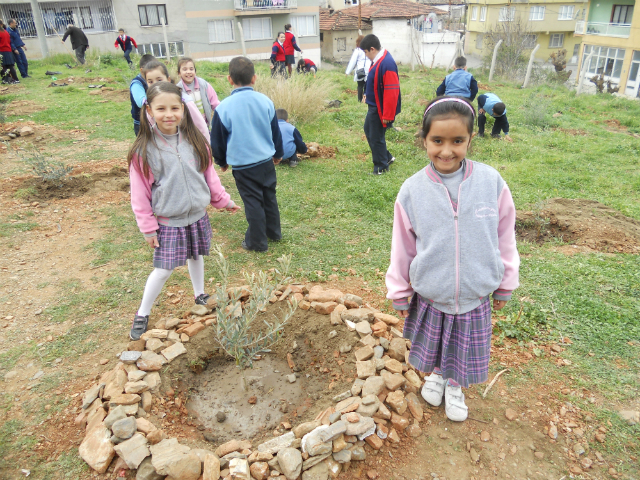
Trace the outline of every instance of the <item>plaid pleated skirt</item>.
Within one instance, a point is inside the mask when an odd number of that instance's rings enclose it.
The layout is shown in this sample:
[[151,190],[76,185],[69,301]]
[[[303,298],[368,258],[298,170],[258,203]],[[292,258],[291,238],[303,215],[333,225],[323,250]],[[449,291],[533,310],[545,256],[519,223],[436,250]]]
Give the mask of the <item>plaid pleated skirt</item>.
[[206,213],[201,219],[194,223],[185,227],[181,227],[159,226],[158,237],[159,247],[155,249],[153,265],[157,268],[171,270],[179,266],[184,266],[189,258],[196,259],[201,255],[207,255],[209,254],[212,231],[208,216]]
[[484,383],[488,378],[488,371],[492,330],[490,301],[488,297],[475,309],[464,314],[454,315],[444,313],[436,309],[425,299],[416,293],[412,299],[407,317],[405,321],[403,335],[412,342],[409,357],[409,363],[420,372],[432,372],[436,367],[441,370],[444,379],[451,379],[466,388],[471,384]]

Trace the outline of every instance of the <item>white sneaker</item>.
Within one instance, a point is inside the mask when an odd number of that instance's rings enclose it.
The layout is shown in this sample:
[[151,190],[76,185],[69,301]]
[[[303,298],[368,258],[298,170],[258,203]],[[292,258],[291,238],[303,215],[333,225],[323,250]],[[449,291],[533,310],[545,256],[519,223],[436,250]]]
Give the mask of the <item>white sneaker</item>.
[[445,390],[445,411],[447,418],[453,421],[460,422],[465,421],[468,416],[468,408],[465,403],[465,397],[460,386],[457,387],[451,386],[447,383]]
[[422,389],[421,394],[425,401],[431,405],[436,407],[441,405],[444,392],[447,381],[443,379],[441,375],[433,373],[430,376],[425,378],[425,383]]

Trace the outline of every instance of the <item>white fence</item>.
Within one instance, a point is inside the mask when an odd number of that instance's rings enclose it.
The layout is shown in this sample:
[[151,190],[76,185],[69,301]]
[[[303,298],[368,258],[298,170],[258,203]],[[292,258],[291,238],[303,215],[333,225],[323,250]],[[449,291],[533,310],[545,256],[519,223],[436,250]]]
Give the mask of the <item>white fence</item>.
[[279,10],[280,9],[284,10],[297,8],[297,0],[234,0],[234,9],[241,11]]
[[[82,29],[86,34],[116,31],[116,20],[111,0],[90,1],[60,2],[39,2],[47,37],[62,34],[66,29],[68,24],[72,24]],[[37,37],[36,29],[31,4],[1,4],[0,9],[1,18],[6,22],[11,18],[18,20],[20,35],[25,38]]]

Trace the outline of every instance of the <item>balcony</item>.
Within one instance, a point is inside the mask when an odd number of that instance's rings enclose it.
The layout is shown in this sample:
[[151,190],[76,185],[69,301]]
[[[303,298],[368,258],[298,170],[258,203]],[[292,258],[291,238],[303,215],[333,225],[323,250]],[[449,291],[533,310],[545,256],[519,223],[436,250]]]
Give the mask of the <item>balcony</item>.
[[234,0],[234,9],[237,15],[275,14],[291,12],[297,8],[297,0]]
[[631,25],[627,24],[594,22],[577,21],[575,28],[575,35],[590,35],[605,36],[621,38],[628,38],[630,35]]

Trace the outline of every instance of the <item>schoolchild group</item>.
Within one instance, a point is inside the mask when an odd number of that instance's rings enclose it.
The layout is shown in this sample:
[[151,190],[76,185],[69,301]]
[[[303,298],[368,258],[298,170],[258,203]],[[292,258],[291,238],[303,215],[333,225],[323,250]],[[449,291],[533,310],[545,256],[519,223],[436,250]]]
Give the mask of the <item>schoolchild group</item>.
[[[488,115],[495,118],[492,135],[509,132],[505,105],[492,93],[478,97],[478,114],[471,103],[477,94],[477,81],[466,71],[464,58],[456,59],[456,70],[445,78],[434,99],[426,106],[421,121],[421,136],[430,163],[404,182],[395,201],[390,263],[385,279],[392,305],[405,320],[403,336],[412,341],[408,362],[426,377],[421,393],[426,402],[437,407],[444,401],[446,416],[453,421],[467,420],[468,409],[462,389],[487,380],[492,330],[491,313],[504,307],[519,282],[519,259],[515,238],[515,207],[508,185],[494,168],[467,158],[476,122],[482,135]],[[207,304],[209,296],[205,293],[203,256],[208,256],[212,232],[206,206],[235,213],[240,209],[225,190],[213,166],[214,162],[224,172],[230,167],[244,206],[248,227],[241,247],[258,252],[268,251],[268,241],[278,242],[282,237],[276,190],[276,164],[307,149],[298,130],[287,122],[287,112],[276,108],[269,98],[253,89],[256,79],[253,63],[245,57],[236,57],[228,64],[232,94],[220,102],[211,85],[197,75],[194,61],[185,57],[178,62],[179,82],[174,86],[165,65],[146,55],[140,59],[140,73],[131,83],[132,115],[137,136],[128,155],[131,184],[131,200],[137,223],[147,243],[154,248],[153,266],[129,335],[135,341],[147,330],[151,308],[174,268],[187,264],[197,304]],[[394,159],[387,150],[384,135],[400,111],[400,88],[396,63],[374,34],[359,39],[359,48],[370,63],[361,98],[369,105],[364,129],[373,153],[374,169],[386,171]]]

